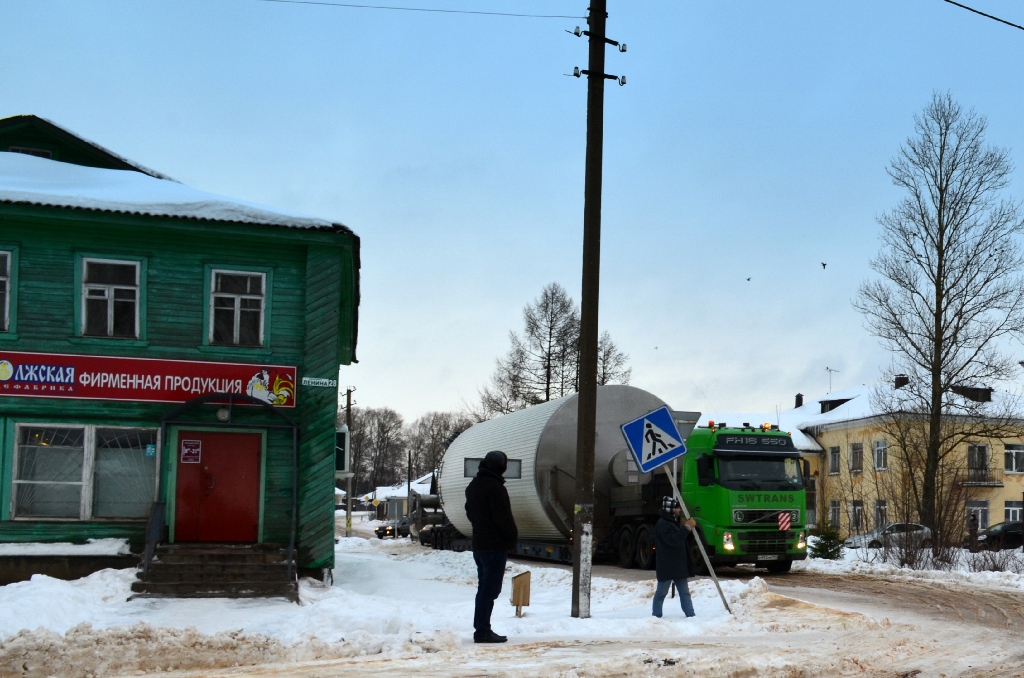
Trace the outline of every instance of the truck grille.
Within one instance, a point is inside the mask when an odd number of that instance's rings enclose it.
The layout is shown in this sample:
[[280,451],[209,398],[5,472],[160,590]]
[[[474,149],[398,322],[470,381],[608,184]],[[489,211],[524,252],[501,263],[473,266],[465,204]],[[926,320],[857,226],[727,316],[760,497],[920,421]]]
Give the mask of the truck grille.
[[763,532],[742,532],[737,534],[738,547],[746,553],[784,553],[790,548],[796,538],[796,533],[792,531],[785,532],[775,531],[767,531]]
[[[778,519],[778,514],[783,510],[777,509],[733,509],[733,520],[735,524],[768,524],[777,523]],[[792,509],[788,511],[791,515],[791,520],[793,524],[799,524],[800,511],[797,509]]]

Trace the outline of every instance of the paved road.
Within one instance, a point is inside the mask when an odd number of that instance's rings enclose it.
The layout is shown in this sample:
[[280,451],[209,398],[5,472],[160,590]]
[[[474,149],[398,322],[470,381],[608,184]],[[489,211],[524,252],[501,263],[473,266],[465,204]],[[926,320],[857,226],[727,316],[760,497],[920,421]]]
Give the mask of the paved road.
[[[785,574],[770,574],[763,570],[752,568],[723,568],[718,573],[720,579],[750,579],[756,576],[765,580],[772,592],[809,603],[867,615],[874,618],[900,619],[909,614],[935,622],[977,625],[995,629],[1013,630],[1024,634],[1024,593],[1006,589],[990,589],[925,579],[895,579],[872,575],[833,575],[796,571]],[[614,565],[594,565],[594,575],[624,581],[639,581],[654,579],[654,571],[626,570]],[[519,563],[532,567],[553,567],[570,570],[571,566],[517,558]],[[1020,646],[1024,653],[1024,639]]]

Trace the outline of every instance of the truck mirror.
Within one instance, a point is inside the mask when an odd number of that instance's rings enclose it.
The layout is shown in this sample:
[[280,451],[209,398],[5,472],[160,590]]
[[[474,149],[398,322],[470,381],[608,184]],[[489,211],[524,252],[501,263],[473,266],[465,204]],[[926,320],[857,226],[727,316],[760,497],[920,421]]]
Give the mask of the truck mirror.
[[802,459],[802,467],[804,484],[806,487],[809,483],[809,480],[811,476],[810,471],[809,461],[806,459]]
[[711,456],[701,456],[696,461],[698,481],[699,486],[713,486],[715,483],[713,460]]

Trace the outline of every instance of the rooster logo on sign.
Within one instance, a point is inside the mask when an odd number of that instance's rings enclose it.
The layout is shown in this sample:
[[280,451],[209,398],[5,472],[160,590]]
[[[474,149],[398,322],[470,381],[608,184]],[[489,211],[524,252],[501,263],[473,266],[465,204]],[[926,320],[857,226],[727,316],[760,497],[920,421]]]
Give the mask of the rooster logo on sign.
[[272,405],[282,405],[287,404],[294,394],[294,382],[274,371],[273,384],[269,372],[265,369],[260,371],[251,378],[246,387],[246,394],[252,397]]

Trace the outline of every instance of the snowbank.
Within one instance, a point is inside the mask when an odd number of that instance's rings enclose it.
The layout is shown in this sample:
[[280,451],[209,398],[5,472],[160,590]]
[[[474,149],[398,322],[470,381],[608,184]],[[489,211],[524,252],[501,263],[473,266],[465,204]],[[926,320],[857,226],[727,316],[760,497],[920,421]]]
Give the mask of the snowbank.
[[[944,569],[914,569],[885,562],[883,549],[844,549],[842,559],[836,560],[813,558],[794,562],[793,570],[835,575],[868,575],[911,580],[929,580],[954,584],[1024,590],[1024,574],[1017,573],[1024,571],[1024,555],[1020,549],[995,553],[981,552],[973,554],[961,549],[952,550],[951,563],[943,563]],[[996,560],[1012,571],[985,571],[986,567],[996,564]]]
[[62,543],[0,543],[0,556],[106,556],[129,555],[130,551],[127,539],[105,538],[103,539],[90,539],[84,544]]
[[[300,583],[300,606],[283,600],[144,599],[127,602],[135,570],[105,570],[71,582],[38,575],[26,582],[0,586],[0,667],[29,665],[28,675],[98,675],[130,669],[142,670],[198,668],[373,655],[398,655],[447,651],[471,642],[476,575],[472,554],[427,550],[407,540],[341,539],[337,545],[333,587],[307,578]],[[762,628],[750,615],[770,596],[762,580],[721,582],[736,614],[731,618],[725,611],[710,580],[690,582],[697,618],[685,619],[676,599],[667,600],[662,620],[649,615],[654,581],[630,582],[593,578],[591,619],[575,619],[570,616],[571,572],[555,568],[533,567],[531,604],[518,619],[509,603],[510,576],[531,568],[518,563],[509,563],[503,593],[495,605],[493,627],[516,643],[557,640],[704,637]]]

